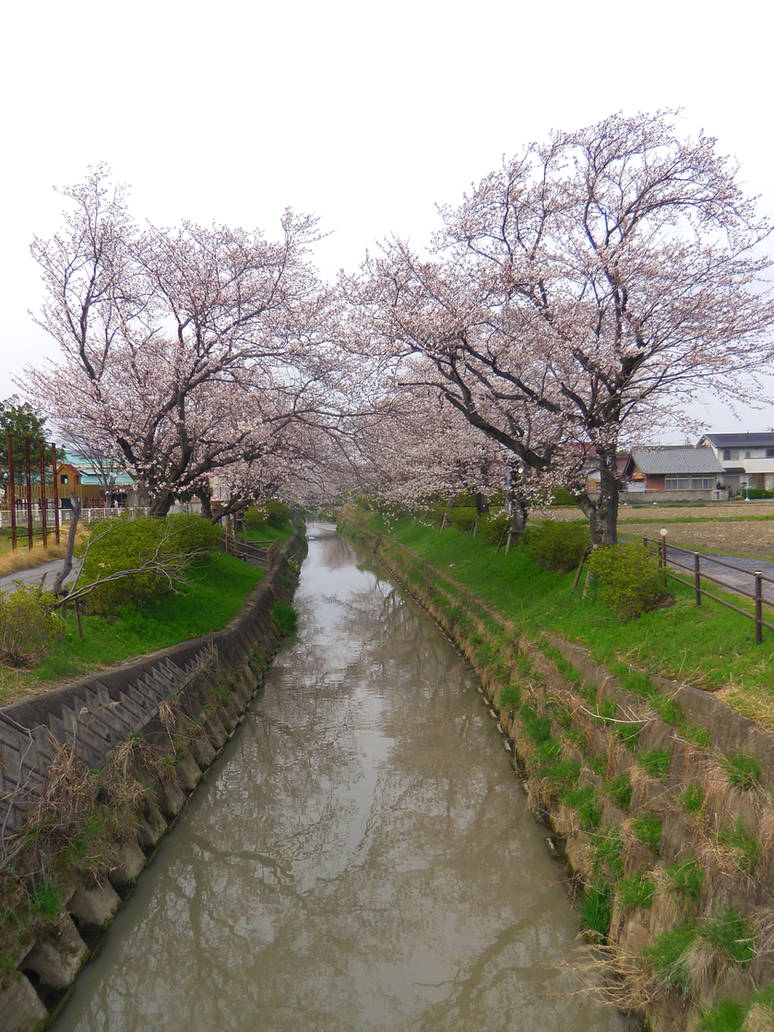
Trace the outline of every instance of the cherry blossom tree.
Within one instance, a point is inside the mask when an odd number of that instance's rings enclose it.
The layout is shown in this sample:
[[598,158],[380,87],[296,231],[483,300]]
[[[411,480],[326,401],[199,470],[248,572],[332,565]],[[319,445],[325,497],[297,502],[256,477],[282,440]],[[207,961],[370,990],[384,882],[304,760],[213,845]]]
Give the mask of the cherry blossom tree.
[[61,232],[48,240],[35,239],[31,250],[41,268],[48,298],[38,321],[59,343],[63,357],[56,367],[27,371],[26,389],[66,435],[101,443],[130,469],[150,494],[152,514],[164,515],[174,499],[195,493],[212,473],[229,465],[255,462],[265,455],[267,435],[262,413],[269,409],[272,422],[284,422],[309,406],[299,402],[298,388],[316,380],[314,345],[327,334],[323,293],[306,256],[317,235],[314,218],[284,213],[281,240],[272,243],[256,232],[187,222],[175,230],[136,226],[127,212],[124,190],[110,186],[105,168],[99,166],[82,185],[63,191],[71,206]]
[[689,140],[678,132],[673,111],[627,118],[618,114],[579,131],[555,133],[546,145],[534,144],[481,181],[457,208],[443,210],[445,228],[435,239],[431,261],[421,261],[400,241],[387,241],[380,257],[369,262],[354,298],[369,315],[368,338],[410,372],[412,355],[420,355],[434,367],[437,390],[476,427],[505,446],[532,470],[549,473],[561,456],[584,455],[575,472],[577,490],[589,457],[597,467],[600,490],[580,496],[597,545],[615,542],[619,487],[614,459],[623,435],[670,418],[673,425],[695,392],[710,386],[716,394],[737,397],[749,388],[750,377],[770,359],[774,306],[766,276],[771,264],[761,247],[771,231],[740,186],[733,162],[717,153],[716,141],[702,134]]

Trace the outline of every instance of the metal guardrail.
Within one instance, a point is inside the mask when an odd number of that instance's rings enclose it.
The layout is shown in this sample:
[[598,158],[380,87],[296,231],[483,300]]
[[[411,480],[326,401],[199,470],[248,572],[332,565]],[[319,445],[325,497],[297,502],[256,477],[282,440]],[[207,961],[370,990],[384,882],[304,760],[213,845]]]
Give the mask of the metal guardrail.
[[[758,570],[751,570],[711,555],[695,552],[672,545],[667,545],[665,534],[659,542],[643,536],[643,543],[650,553],[658,555],[660,565],[673,580],[693,588],[697,607],[701,605],[704,596],[754,621],[756,644],[762,643],[762,627],[774,631],[774,624],[763,618],[763,606],[774,608],[774,600],[765,597],[764,584],[774,585],[774,578]],[[705,581],[719,585],[733,594],[751,599],[754,605],[754,612],[750,612],[707,590],[704,586]],[[711,571],[711,566],[726,569],[750,579],[750,590],[737,583],[731,583]],[[674,568],[687,572],[692,579],[686,580],[674,572]]]

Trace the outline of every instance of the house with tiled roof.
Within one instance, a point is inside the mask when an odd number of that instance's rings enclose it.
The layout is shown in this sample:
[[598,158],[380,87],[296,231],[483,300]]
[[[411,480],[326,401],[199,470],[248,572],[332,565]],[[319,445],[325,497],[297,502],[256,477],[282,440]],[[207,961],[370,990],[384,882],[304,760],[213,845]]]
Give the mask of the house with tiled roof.
[[722,465],[724,482],[735,492],[750,488],[761,488],[774,491],[774,431],[755,433],[713,433],[704,435],[699,441],[699,445],[711,448]]
[[632,450],[625,463],[623,473],[625,479],[624,490],[627,494],[649,494],[652,500],[670,501],[725,500],[729,495],[725,488],[724,469],[712,448],[703,446],[683,446],[638,447]]

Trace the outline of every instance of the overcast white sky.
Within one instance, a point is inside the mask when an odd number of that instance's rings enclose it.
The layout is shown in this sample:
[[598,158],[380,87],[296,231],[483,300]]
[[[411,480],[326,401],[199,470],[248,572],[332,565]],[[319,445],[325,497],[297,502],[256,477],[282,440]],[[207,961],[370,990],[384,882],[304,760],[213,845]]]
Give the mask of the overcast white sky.
[[[0,58],[3,217],[0,268],[0,399],[16,390],[11,378],[57,351],[27,314],[41,305],[38,271],[28,254],[32,234],[47,236],[58,227],[62,205],[51,187],[80,181],[90,164],[106,160],[117,180],[130,184],[134,217],[169,226],[184,217],[261,228],[272,237],[284,206],[316,213],[330,236],[318,246],[317,261],[325,276],[356,265],[373,242],[394,231],[421,246],[436,225],[434,204],[458,201],[466,188],[532,139],[544,139],[551,130],[588,124],[612,113],[681,106],[687,133],[700,127],[719,138],[721,150],[738,158],[749,192],[761,195],[761,211],[773,217],[770,28],[760,20],[767,6],[747,0],[724,6],[691,0],[655,0],[647,4],[561,0],[540,5],[522,0],[395,0],[382,4],[341,0],[254,1],[136,0],[119,5],[101,0],[46,1],[5,7]],[[718,431],[774,426],[774,409],[729,411],[705,406],[696,410]]]

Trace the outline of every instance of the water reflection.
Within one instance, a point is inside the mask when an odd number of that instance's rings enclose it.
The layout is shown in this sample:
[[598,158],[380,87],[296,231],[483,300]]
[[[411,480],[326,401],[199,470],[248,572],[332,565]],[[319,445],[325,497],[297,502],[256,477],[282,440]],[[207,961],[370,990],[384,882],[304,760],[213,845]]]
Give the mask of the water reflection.
[[313,530],[296,602],[301,616],[298,640],[277,659],[259,703],[210,774],[209,787],[194,800],[114,925],[99,959],[85,973],[56,1031],[133,1032],[137,1030],[390,1030],[611,1030],[624,1028],[619,1016],[578,1002],[574,977],[560,965],[575,950],[576,920],[509,767],[498,736],[472,688],[470,673],[435,628],[397,595],[391,585],[358,565],[348,546],[319,524]]

